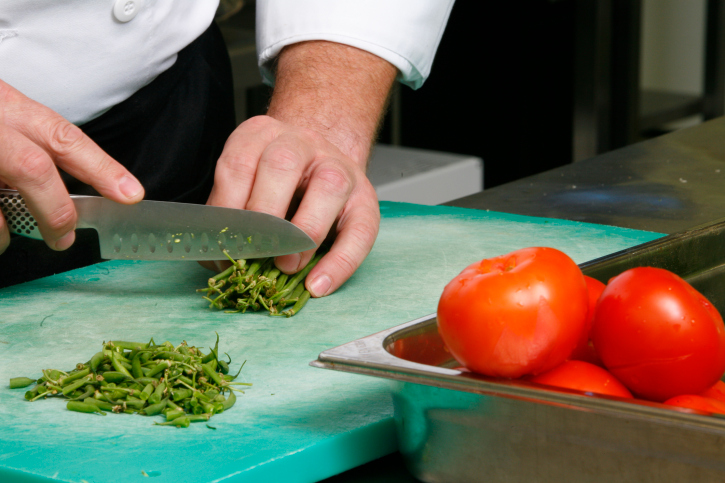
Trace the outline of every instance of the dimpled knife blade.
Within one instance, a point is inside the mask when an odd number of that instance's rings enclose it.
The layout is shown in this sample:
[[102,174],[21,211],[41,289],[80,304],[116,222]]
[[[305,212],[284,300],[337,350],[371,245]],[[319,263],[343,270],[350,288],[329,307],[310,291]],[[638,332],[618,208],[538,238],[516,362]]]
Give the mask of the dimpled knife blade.
[[[101,197],[77,195],[71,195],[78,214],[77,228],[93,228],[98,232],[101,257],[107,259],[150,260],[216,260],[225,259],[223,249],[234,259],[257,258],[290,254],[316,248],[314,241],[300,229],[286,220],[267,214],[245,210],[172,202],[144,201],[131,205],[123,205]],[[42,239],[35,220],[28,210],[23,199],[17,191],[0,189],[0,209],[8,224],[11,233],[37,239]]]

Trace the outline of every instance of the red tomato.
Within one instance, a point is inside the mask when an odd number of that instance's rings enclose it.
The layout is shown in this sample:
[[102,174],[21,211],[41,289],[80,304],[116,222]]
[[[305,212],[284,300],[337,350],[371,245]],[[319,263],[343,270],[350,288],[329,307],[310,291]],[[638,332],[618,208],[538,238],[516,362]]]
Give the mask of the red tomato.
[[560,250],[534,247],[518,250],[508,254],[476,262],[465,269],[446,286],[439,302],[437,316],[439,332],[450,352],[461,364],[475,372],[491,376],[510,377],[541,373],[561,363],[571,354],[584,328],[587,309],[587,290],[583,275],[574,261]]
[[628,398],[633,398],[631,392],[608,371],[596,365],[582,361],[569,360],[550,370],[528,380],[546,385],[571,389],[581,391]]
[[703,412],[725,414],[725,403],[714,399],[697,395],[679,395],[665,401],[664,404],[674,406],[697,410]]
[[590,339],[590,334],[595,310],[597,302],[606,285],[598,280],[585,275],[584,277],[587,285],[589,300],[586,327],[581,336],[576,347],[569,358],[572,360],[578,360],[587,362],[601,366],[603,365],[596,353],[593,344]]
[[610,280],[599,300],[595,313],[592,337],[597,353],[607,368],[636,395],[642,398],[660,402],[681,394],[698,394],[715,384],[725,372],[725,329],[721,316],[708,300],[677,275],[662,269],[642,267],[629,270]]
[[725,383],[719,380],[710,388],[703,392],[699,394],[700,396],[718,400],[719,401],[725,403]]

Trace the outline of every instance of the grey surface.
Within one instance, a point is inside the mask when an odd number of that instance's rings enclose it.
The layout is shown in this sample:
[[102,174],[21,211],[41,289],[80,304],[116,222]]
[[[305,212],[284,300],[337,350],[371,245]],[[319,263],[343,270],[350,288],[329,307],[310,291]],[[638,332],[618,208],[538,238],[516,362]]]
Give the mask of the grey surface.
[[441,204],[466,195],[474,194],[483,190],[484,166],[481,157],[378,144],[374,149],[368,165],[367,176],[376,191],[379,200],[404,202],[431,205]]
[[673,233],[723,217],[725,211],[725,118],[719,118],[702,124],[507,184],[447,203],[452,206],[490,210],[532,216],[557,218],[632,228],[664,233]]
[[437,170],[461,163],[472,159],[480,161],[479,157],[404,147],[404,148],[379,144],[373,149],[367,172],[368,178],[373,186],[383,185],[404,178],[412,177],[423,173]]

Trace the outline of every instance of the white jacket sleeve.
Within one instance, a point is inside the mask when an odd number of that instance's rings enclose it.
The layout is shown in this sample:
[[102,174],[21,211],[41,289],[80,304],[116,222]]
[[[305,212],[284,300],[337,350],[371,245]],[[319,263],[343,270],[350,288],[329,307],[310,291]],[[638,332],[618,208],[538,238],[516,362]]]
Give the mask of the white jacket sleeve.
[[325,40],[345,44],[370,52],[388,61],[399,69],[399,81],[415,89],[421,86],[430,72],[434,56],[444,30],[454,0],[257,0],[257,13],[256,26],[258,61],[263,78],[268,84],[273,84],[272,63],[284,46],[304,41]]

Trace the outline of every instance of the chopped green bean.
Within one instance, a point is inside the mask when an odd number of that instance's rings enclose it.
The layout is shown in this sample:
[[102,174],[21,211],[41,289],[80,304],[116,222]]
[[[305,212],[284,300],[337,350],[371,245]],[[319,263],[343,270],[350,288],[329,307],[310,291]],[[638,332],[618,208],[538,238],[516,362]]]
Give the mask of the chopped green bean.
[[167,399],[164,399],[159,402],[148,406],[142,409],[141,413],[148,416],[151,416],[159,414],[166,408],[167,403]]
[[106,371],[101,374],[104,380],[109,383],[120,383],[132,378],[132,377],[121,372],[115,371]]
[[[152,338],[147,344],[118,341],[104,343],[101,351],[95,353],[87,363],[77,364],[73,370],[65,372],[54,369],[43,369],[41,378],[36,380],[28,378],[11,378],[11,387],[26,387],[36,383],[33,388],[25,392],[24,398],[30,402],[49,397],[64,397],[67,401],[67,408],[72,411],[106,415],[105,410],[117,413],[138,413],[148,416],[164,415],[168,422],[160,424],[187,427],[191,422],[208,421],[214,414],[219,414],[232,405],[236,399],[234,392],[243,392],[230,386],[248,384],[232,382],[236,376],[228,375],[231,359],[227,354],[228,360],[219,360],[219,334],[214,347],[206,355],[196,347],[191,347],[184,341],[176,347],[168,341],[161,344],[154,343]],[[255,266],[258,273],[275,274],[271,260],[260,259]]]
[[179,417],[167,422],[161,423],[156,422],[155,425],[162,426],[167,426],[171,425],[179,427],[188,428],[190,424],[189,416],[185,416],[183,417]]
[[192,396],[194,390],[190,389],[178,389],[173,392],[173,396],[172,398],[174,402],[178,401],[182,401],[187,399]]
[[149,404],[154,404],[159,403],[162,399],[166,391],[167,387],[166,382],[161,382],[155,389],[153,393],[148,397]]
[[236,397],[234,391],[230,391],[230,393],[226,400],[223,404],[223,408],[225,411],[231,408],[236,402]]
[[89,397],[83,400],[84,403],[91,404],[105,411],[112,411],[114,406],[109,402]]
[[132,351],[134,350],[145,349],[148,347],[149,343],[142,343],[122,341],[110,341],[106,344],[112,347],[116,347],[122,349]]
[[24,388],[36,383],[36,379],[26,378],[28,377],[16,377],[10,379],[9,385],[10,389],[20,388]]
[[90,373],[90,368],[86,368],[84,369],[69,375],[66,377],[61,377],[60,380],[61,386],[66,386],[72,382],[82,378],[86,376]]
[[[196,290],[205,293],[204,297],[210,304],[210,308],[223,309],[227,312],[234,313],[265,309],[272,315],[283,315],[289,317],[293,316],[301,310],[310,298],[309,293],[305,295],[304,286],[305,279],[323,255],[322,251],[315,255],[302,270],[291,276],[282,273],[275,267],[273,258],[250,260],[250,264],[246,267],[239,260],[239,269],[227,270],[208,280],[207,288]],[[217,358],[219,352],[215,349],[205,357],[204,363],[208,362],[212,355]],[[294,304],[291,309],[285,310],[288,306]],[[224,364],[221,364],[223,370],[226,370]]]
[[62,388],[63,395],[67,396],[77,389],[91,382],[95,382],[95,378],[92,376],[87,376],[84,378],[76,381]]
[[39,386],[37,386],[32,389],[26,392],[24,396],[26,400],[31,400],[37,396],[39,391]]
[[101,351],[94,354],[94,355],[90,360],[89,364],[90,368],[93,373],[96,373],[99,365],[101,364],[104,359],[105,356],[103,351]]
[[132,367],[131,372],[134,378],[140,378],[144,376],[141,365],[141,357],[139,352],[133,357],[131,367]]
[[122,359],[116,352],[112,351],[111,354],[111,363],[118,373],[119,372],[123,374],[129,378],[133,377],[129,371],[122,362]]
[[162,361],[157,364],[146,374],[144,375],[147,377],[151,377],[167,369],[172,365],[169,361]]
[[179,417],[185,416],[186,414],[183,409],[178,408],[180,409],[172,409],[166,412],[165,416],[167,421],[170,421]]
[[150,383],[145,386],[139,397],[143,400],[148,400],[149,396],[153,393],[154,389],[154,385]]
[[67,404],[67,409],[73,411],[87,413],[96,413],[104,416],[107,414],[102,411],[99,407],[92,404],[83,402],[75,401],[69,401]]

